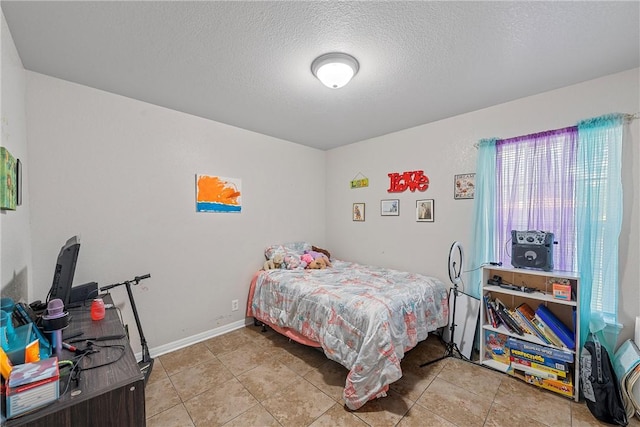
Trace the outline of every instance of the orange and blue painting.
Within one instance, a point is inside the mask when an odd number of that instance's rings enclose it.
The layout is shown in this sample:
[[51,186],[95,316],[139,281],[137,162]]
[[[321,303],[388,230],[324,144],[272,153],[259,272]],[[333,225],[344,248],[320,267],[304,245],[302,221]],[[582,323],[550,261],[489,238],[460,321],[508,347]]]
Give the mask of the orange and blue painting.
[[197,195],[196,206],[197,212],[219,212],[230,213],[241,212],[241,181],[240,179],[206,175],[196,175],[196,197]]

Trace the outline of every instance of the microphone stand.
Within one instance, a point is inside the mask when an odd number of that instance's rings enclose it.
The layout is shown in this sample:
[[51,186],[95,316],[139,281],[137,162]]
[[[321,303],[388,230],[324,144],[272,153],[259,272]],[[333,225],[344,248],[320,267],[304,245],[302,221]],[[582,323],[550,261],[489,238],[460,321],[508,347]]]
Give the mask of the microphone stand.
[[100,288],[100,291],[106,291],[122,285],[126,286],[127,292],[132,309],[139,334],[142,348],[142,360],[138,364],[139,367],[144,376],[144,382],[147,383],[152,370],[154,360],[150,356],[148,347],[142,328],[135,302],[131,289],[131,285],[137,285],[140,281],[151,277],[150,273],[142,276],[137,276],[132,280],[125,281],[121,283],[117,283]]
[[[456,323],[456,309],[458,292],[458,283],[461,283],[460,275],[462,271],[463,253],[461,245],[456,240],[453,244],[450,250],[449,259],[449,277],[454,286],[452,290],[453,296],[453,302],[452,319],[449,326],[450,334],[449,341],[446,345],[444,354],[440,357],[424,363],[418,366],[424,367],[449,357],[457,357],[465,361],[470,361],[470,359],[463,355],[454,340]],[[456,270],[456,262],[451,260],[455,250],[457,248],[460,260],[460,266],[458,270]]]

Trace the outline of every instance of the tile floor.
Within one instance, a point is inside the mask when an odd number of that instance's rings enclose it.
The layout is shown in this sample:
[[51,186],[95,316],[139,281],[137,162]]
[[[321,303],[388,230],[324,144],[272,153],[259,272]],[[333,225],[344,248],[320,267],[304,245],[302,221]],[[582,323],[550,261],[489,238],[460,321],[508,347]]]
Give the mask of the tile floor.
[[[371,401],[357,411],[351,412],[344,409],[342,395],[347,369],[328,359],[319,351],[293,342],[270,330],[263,334],[260,328],[249,326],[156,358],[152,374],[146,389],[146,414],[148,427],[199,426],[507,426],[604,426],[594,418],[585,405],[534,387],[500,373],[454,358],[448,358],[424,368],[418,366],[443,354],[443,347],[438,338],[431,336],[405,355],[402,363],[403,377],[391,386],[387,397]],[[639,419],[634,417],[629,426],[640,427]]]

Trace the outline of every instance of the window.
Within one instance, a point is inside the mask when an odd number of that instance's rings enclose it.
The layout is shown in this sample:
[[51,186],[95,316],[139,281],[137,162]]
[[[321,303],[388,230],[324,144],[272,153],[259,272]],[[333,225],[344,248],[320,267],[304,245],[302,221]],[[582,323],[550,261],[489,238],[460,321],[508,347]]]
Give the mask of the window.
[[509,263],[511,230],[540,230],[553,232],[556,243],[553,249],[555,270],[577,271],[575,210],[575,188],[577,127],[573,127],[554,131],[545,132],[496,142],[496,173],[497,177],[496,210],[496,229],[498,234],[495,244],[504,246],[495,250],[505,264]]
[[[581,258],[577,246],[583,237],[580,233],[589,234],[581,244],[590,244],[589,269],[593,272],[589,277],[591,281],[591,311],[601,313],[609,320],[617,319],[617,234],[612,238],[618,218],[607,218],[612,210],[588,205],[596,202],[587,197],[576,197],[577,191],[598,193],[598,203],[608,203],[611,175],[611,169],[620,166],[609,164],[609,149],[606,143],[591,151],[578,163],[578,127],[570,127],[496,142],[496,224],[495,252],[504,264],[510,263],[510,230],[540,230],[553,232],[557,243],[554,247],[554,269],[570,271],[581,271]],[[587,212],[587,218],[581,223],[576,219],[580,212]],[[615,260],[611,260],[611,251],[615,251]],[[585,222],[590,229],[585,230]]]

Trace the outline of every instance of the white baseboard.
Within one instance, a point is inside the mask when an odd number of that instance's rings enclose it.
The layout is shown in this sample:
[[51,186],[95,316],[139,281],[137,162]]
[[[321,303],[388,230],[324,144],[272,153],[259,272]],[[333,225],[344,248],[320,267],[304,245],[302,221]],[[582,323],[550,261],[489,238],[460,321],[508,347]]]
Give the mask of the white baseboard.
[[[160,346],[149,349],[151,357],[154,358],[206,340],[244,327],[253,323],[253,318],[246,318],[223,326],[188,337]],[[136,360],[142,360],[142,352],[135,353]]]

